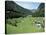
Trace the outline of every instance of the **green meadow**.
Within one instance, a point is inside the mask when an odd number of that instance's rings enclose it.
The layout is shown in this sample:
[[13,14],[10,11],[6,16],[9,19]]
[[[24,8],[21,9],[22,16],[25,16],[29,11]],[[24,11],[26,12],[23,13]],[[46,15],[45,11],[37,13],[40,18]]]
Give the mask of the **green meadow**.
[[11,19],[7,19],[6,22],[7,33],[9,34],[13,33],[11,34],[18,33],[25,33],[38,32],[44,32],[44,19],[46,18],[42,17],[35,17],[27,16],[25,17],[15,18]]

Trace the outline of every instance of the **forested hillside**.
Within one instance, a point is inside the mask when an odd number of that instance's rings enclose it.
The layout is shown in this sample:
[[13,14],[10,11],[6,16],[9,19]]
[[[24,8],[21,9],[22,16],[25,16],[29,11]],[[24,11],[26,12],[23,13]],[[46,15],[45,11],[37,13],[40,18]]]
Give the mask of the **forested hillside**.
[[[45,10],[44,12],[45,7],[44,3],[41,3],[38,8],[37,10],[29,10],[22,7],[16,4],[15,2],[11,1],[6,1],[5,4],[6,2],[5,6],[6,12],[6,16],[7,14],[6,18],[13,18],[11,17],[15,18],[16,16],[16,18],[20,17],[24,17],[28,15],[30,15],[34,17],[44,17]],[[34,11],[36,12],[33,12]]]
[[32,13],[31,10],[26,9],[16,4],[15,2],[11,1],[7,1],[5,2],[6,4],[5,3],[6,15],[7,15],[6,18],[12,17],[10,18],[15,17],[23,17],[29,15],[33,14]]
[[45,17],[45,4],[43,3],[41,3],[38,8],[36,12],[35,13],[34,12],[32,16],[35,17]]

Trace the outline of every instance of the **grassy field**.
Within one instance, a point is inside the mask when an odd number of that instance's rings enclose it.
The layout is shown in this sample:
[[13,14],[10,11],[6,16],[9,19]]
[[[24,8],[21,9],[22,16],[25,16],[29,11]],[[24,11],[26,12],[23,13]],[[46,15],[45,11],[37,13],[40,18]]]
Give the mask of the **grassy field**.
[[[28,16],[26,17],[22,18],[24,17],[10,19],[7,19],[6,24],[7,31],[8,35],[10,33],[14,34],[12,33],[24,33],[37,32],[44,32],[44,27],[43,28],[42,25],[44,26],[44,24],[43,20],[44,22],[44,17],[34,17]],[[17,26],[15,26],[16,23]],[[41,25],[36,25],[39,24]],[[39,23],[38,24],[38,22],[39,22]]]

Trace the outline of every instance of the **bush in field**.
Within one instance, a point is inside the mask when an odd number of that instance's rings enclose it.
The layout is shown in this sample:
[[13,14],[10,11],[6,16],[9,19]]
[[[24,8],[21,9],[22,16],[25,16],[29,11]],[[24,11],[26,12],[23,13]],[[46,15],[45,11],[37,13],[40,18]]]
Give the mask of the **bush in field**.
[[6,23],[13,25],[13,26],[17,26],[17,25],[16,22],[17,24],[16,20],[14,20],[8,19]]
[[10,24],[14,26],[17,26],[18,23],[21,23],[21,21],[23,18],[21,16],[20,18],[16,19],[18,18],[14,19],[10,19],[6,20],[6,23]]

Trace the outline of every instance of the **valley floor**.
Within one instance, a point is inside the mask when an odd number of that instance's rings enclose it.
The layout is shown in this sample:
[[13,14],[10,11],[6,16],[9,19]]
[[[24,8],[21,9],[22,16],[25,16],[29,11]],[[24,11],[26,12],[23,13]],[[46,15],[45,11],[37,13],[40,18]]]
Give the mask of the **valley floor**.
[[22,17],[18,18],[8,19],[6,21],[6,33],[8,34],[13,33],[11,34],[16,33],[26,33],[39,32],[44,32],[44,30],[45,20],[44,22],[45,18],[43,17],[34,17],[29,16],[25,17],[24,18]]

